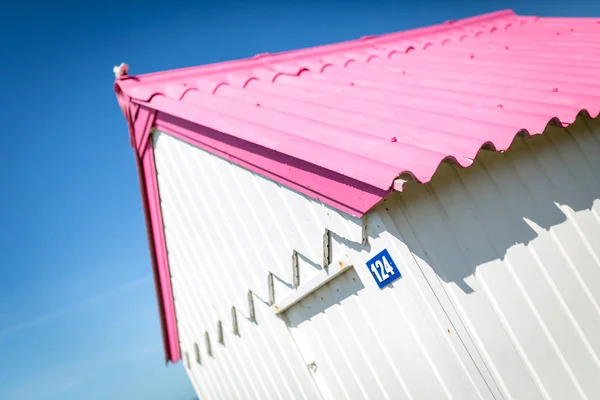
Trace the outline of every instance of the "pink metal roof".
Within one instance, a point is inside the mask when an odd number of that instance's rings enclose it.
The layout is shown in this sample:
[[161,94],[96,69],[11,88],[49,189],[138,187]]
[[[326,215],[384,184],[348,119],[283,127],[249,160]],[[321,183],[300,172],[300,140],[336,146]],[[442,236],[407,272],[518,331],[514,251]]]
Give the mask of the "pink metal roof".
[[[258,55],[250,59],[138,76],[120,76],[114,88],[130,124],[133,144],[141,158],[148,144],[149,129],[152,125],[351,214],[361,216],[393,189],[395,178],[409,174],[422,184],[429,181],[442,161],[450,159],[465,167],[470,165],[482,147],[506,150],[518,132],[541,133],[548,123],[570,124],[583,109],[595,118],[600,110],[600,18],[544,18],[517,16],[510,10],[414,30],[290,52]],[[140,109],[150,119],[139,120]]]
[[[600,105],[600,84],[597,79],[600,56],[600,20],[520,17],[509,10],[417,30],[361,39],[350,42],[272,55],[264,54],[250,59],[140,76],[135,79],[121,79],[118,83],[120,90],[135,102],[258,146],[301,160],[311,165],[370,186],[376,194],[366,203],[340,190],[327,194],[335,206],[356,215],[363,214],[389,191],[395,178],[406,172],[422,183],[429,181],[441,162],[449,157],[462,166],[469,166],[480,148],[487,144],[504,151],[520,130],[539,134],[553,117],[569,124],[583,108],[595,116]],[[288,163],[280,162],[269,166],[267,171],[279,176]],[[309,186],[302,174],[285,178],[301,186]]]

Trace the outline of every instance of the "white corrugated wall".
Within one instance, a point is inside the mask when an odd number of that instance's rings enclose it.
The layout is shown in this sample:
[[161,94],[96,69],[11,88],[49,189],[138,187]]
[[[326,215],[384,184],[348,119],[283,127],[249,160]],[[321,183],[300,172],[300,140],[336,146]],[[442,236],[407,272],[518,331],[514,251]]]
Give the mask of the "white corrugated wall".
[[[600,227],[597,213],[600,199],[599,130],[596,120],[594,133],[581,121],[571,128],[572,134],[554,132],[518,143],[505,154],[484,152],[474,166],[463,171],[444,165],[430,185],[410,184],[405,193],[393,195],[367,216],[368,245],[362,246],[363,223],[161,132],[153,138],[181,346],[189,376],[201,399],[518,399],[600,399],[598,352],[600,348],[600,262]],[[320,272],[323,256],[323,233],[332,231],[332,260],[346,254],[355,266],[286,311],[280,319],[269,306],[268,274],[274,274],[275,301],[292,292],[292,253],[299,253],[301,285]],[[364,262],[383,249],[388,249],[403,277],[383,290],[378,288]],[[257,323],[249,321],[248,290],[252,290]],[[239,335],[233,334],[231,307],[237,308]],[[219,320],[223,326],[224,344],[217,343]],[[212,356],[207,355],[206,332],[209,336]],[[196,360],[196,344],[202,362]]]
[[[190,359],[189,375],[202,399],[318,399],[311,376],[296,347],[285,323],[273,314],[268,306],[269,294],[267,280],[269,273],[273,273],[276,295],[280,296],[290,289],[292,281],[292,255],[297,251],[302,276],[306,278],[320,269],[323,252],[323,236],[326,230],[337,232],[354,243],[360,243],[363,233],[361,221],[339,213],[268,180],[163,133],[157,133],[154,138],[154,148],[181,346]],[[252,291],[257,323],[249,321],[248,291]],[[239,335],[233,333],[231,308],[236,307]],[[217,325],[222,321],[225,345],[217,344]],[[207,354],[205,332],[209,335],[213,356]],[[195,343],[200,348],[201,364],[196,362]]]
[[[403,291],[399,298],[389,292],[366,291],[361,279],[351,270],[327,286],[333,291],[346,280],[356,286],[343,285],[341,292],[351,296],[343,300],[339,292],[324,294],[324,287],[313,295],[321,304],[312,307],[313,311],[329,304],[324,313],[309,317],[310,298],[291,308],[284,316],[292,327],[269,308],[268,274],[274,274],[276,300],[292,290],[292,253],[299,253],[301,284],[321,269],[323,254],[323,236],[326,229],[332,232],[332,259],[361,250],[363,221],[343,215],[301,195],[165,134],[157,133],[154,139],[157,169],[181,346],[188,372],[202,399],[326,399],[359,398],[417,399],[428,393],[438,398],[485,398],[483,383],[457,340],[449,348],[445,331],[432,332],[429,324],[448,325],[442,309],[428,304],[434,298],[425,281],[409,281],[425,294],[416,300]],[[249,321],[248,290],[253,291],[257,325]],[[233,334],[231,307],[236,307],[240,334]],[[217,343],[219,320],[223,325],[224,345]],[[207,354],[206,332],[210,338],[212,357]],[[401,307],[402,316],[395,315],[404,300],[412,304]],[[433,379],[430,385],[422,385],[422,376]],[[200,351],[200,364],[196,359],[196,344]],[[386,315],[381,313],[383,304],[387,307]],[[381,347],[392,338],[386,349]],[[314,362],[316,369],[306,367]],[[471,394],[482,390],[481,396]]]
[[376,213],[402,245],[410,249],[416,262],[438,296],[481,370],[487,370],[506,399],[600,399],[600,196],[600,120],[578,120],[570,129],[549,128],[545,134],[528,139],[518,139],[507,153],[483,152],[471,168],[461,170],[445,164],[430,184],[409,186],[404,193],[393,195],[377,208]]

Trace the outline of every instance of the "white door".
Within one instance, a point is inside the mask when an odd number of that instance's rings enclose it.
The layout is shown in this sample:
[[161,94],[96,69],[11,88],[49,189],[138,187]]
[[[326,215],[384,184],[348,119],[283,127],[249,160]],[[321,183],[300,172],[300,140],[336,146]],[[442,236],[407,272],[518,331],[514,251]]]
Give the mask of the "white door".
[[460,400],[501,398],[496,388],[489,388],[440,305],[416,263],[395,236],[386,233],[377,215],[369,218],[369,247],[360,253],[347,254],[353,266],[287,310],[284,314],[293,337],[324,398],[328,400],[355,399],[453,399]]

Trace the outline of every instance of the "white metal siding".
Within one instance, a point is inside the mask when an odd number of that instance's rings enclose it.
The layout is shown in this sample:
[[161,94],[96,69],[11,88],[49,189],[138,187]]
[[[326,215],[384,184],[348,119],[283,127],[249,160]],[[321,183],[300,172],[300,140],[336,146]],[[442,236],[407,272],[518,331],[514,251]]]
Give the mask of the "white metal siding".
[[[462,170],[444,164],[429,185],[409,184],[405,192],[392,195],[367,215],[365,232],[362,221],[337,212],[317,202],[161,132],[153,137],[180,339],[186,369],[201,399],[479,399],[600,399],[600,221],[598,217],[600,190],[600,121],[579,121],[567,133],[556,127],[543,136],[517,141],[507,153],[483,152],[473,166]],[[269,305],[268,274],[275,274],[275,300],[292,292],[292,254],[299,253],[301,284],[319,275],[323,258],[323,233],[332,231],[332,259],[347,255],[353,266],[277,317]],[[378,289],[365,262],[382,249],[387,249],[404,276],[385,289]],[[253,290],[257,324],[249,321],[248,290]],[[240,335],[233,334],[231,307],[236,306]],[[217,344],[217,323],[223,321],[224,344]],[[205,332],[210,335],[212,356],[206,354]],[[201,365],[196,364],[195,343],[201,350]],[[366,232],[368,245],[360,243]]]
[[[341,214],[319,203],[206,152],[165,134],[157,133],[154,137],[154,149],[181,347],[184,354],[188,353],[191,363],[188,372],[202,399],[316,399],[320,397],[314,389],[313,381],[283,321],[274,315],[267,303],[269,298],[267,279],[269,273],[274,273],[275,293],[279,297],[292,289],[292,254],[297,251],[302,280],[319,271],[323,256],[323,235],[327,229],[342,235],[347,241],[357,243],[362,240],[363,228],[360,220]],[[257,325],[249,321],[248,290],[253,291]],[[239,336],[232,334],[231,306],[238,310]],[[216,343],[218,320],[224,324],[225,346]],[[212,342],[213,357],[207,356],[204,333],[208,331]],[[195,365],[194,343],[200,346],[203,365]],[[333,236],[333,254],[345,246]]]
[[481,370],[489,370],[506,399],[600,399],[600,172],[600,121],[579,120],[567,131],[551,127],[545,135],[517,141],[507,153],[483,152],[471,168],[465,169],[444,165],[429,185],[412,184],[403,194],[394,194],[376,209],[375,213],[384,220],[388,231],[397,231],[397,239],[407,246],[445,308]]
[[[422,275],[399,282],[394,290],[381,293],[374,285],[365,266],[351,269],[288,310],[282,318],[275,316],[268,304],[267,275],[276,274],[276,299],[292,291],[292,254],[299,252],[301,284],[320,271],[323,257],[323,235],[326,229],[332,231],[332,259],[348,254],[358,263],[370,254],[360,244],[364,235],[362,221],[339,213],[319,203],[163,133],[157,133],[154,139],[155,155],[181,346],[187,370],[201,399],[320,399],[321,395],[328,399],[489,399],[489,391],[457,336],[448,334],[450,323]],[[370,246],[389,246],[388,242],[375,236],[382,223],[369,228]],[[249,321],[248,289],[254,291],[257,325]],[[231,306],[238,308],[240,337],[232,333]],[[224,346],[216,343],[218,320],[224,324]],[[210,335],[212,356],[206,355],[205,332]],[[201,365],[196,364],[195,343],[201,350]],[[402,269],[406,277],[418,269],[415,265]],[[314,362],[316,369],[311,373],[306,365]]]

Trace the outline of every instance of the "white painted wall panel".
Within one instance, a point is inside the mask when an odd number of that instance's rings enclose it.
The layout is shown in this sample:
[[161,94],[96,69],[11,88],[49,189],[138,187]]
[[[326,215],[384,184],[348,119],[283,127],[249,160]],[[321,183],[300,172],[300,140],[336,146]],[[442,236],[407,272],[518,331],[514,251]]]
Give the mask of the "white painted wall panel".
[[600,217],[600,121],[581,120],[567,130],[552,128],[543,136],[518,140],[506,154],[483,152],[472,167],[463,170],[444,165],[429,185],[410,185],[404,193],[391,196],[374,212],[388,221],[386,230],[397,229],[399,239],[408,247],[459,331],[481,369],[488,369],[506,399],[600,399]]
[[[270,272],[275,276],[275,292],[279,297],[292,289],[292,253],[298,252],[302,280],[320,270],[323,256],[323,235],[327,229],[342,235],[348,241],[361,242],[363,233],[362,221],[343,215],[319,203],[163,133],[154,135],[154,148],[162,208],[182,351],[190,356],[191,362],[188,372],[198,391],[206,399],[315,399],[320,397],[314,389],[314,384],[284,322],[272,313],[267,303],[269,299],[267,279]],[[250,290],[254,292],[257,324],[250,322],[247,295]],[[232,334],[231,309],[234,305],[238,311],[240,336]],[[216,343],[217,321],[222,321],[225,329],[225,346]],[[195,365],[194,343],[199,344],[203,352],[203,365]],[[212,342],[213,358],[206,355],[205,332],[209,332]],[[337,254],[342,247],[333,235],[333,253]]]

